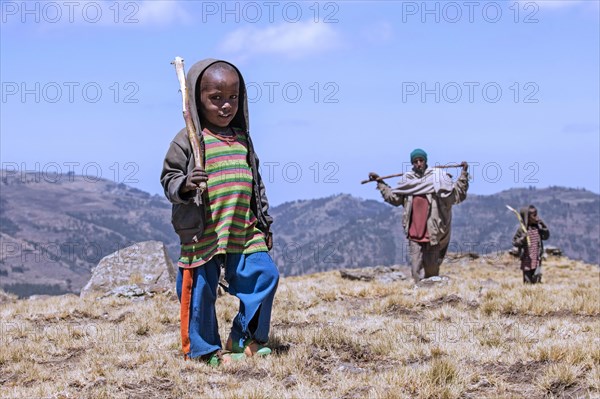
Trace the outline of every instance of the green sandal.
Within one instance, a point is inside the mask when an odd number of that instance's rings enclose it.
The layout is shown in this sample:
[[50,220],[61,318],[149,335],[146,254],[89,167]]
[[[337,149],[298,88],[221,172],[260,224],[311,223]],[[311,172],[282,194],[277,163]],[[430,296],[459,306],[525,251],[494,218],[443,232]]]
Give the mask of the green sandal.
[[245,359],[245,354],[241,353],[226,353],[221,350],[216,350],[213,354],[204,356],[202,358],[209,366],[216,367],[222,364],[230,363],[228,362],[232,361],[237,361]]
[[239,341],[233,341],[230,335],[227,341],[226,345],[226,349],[236,354],[243,354],[249,357],[256,355],[261,356],[266,356],[271,354],[272,350],[268,347],[264,345],[253,339],[245,339],[242,346],[239,345]]

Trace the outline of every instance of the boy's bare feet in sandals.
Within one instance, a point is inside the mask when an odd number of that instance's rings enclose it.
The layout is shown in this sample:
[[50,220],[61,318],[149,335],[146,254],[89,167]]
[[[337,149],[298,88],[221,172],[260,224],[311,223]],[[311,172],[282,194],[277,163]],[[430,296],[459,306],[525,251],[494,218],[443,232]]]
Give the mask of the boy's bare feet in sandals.
[[201,360],[205,362],[209,365],[215,367],[221,365],[226,365],[236,361],[242,360],[246,357],[244,354],[238,353],[227,353],[222,350],[217,350],[211,354],[205,355],[200,357]]
[[225,347],[226,350],[233,352],[233,354],[238,354],[243,353],[246,357],[251,357],[255,355],[262,356],[266,356],[272,353],[271,349],[264,345],[253,339],[247,339],[243,342],[243,346],[239,346],[239,342],[233,342],[231,335],[230,335],[227,340]]

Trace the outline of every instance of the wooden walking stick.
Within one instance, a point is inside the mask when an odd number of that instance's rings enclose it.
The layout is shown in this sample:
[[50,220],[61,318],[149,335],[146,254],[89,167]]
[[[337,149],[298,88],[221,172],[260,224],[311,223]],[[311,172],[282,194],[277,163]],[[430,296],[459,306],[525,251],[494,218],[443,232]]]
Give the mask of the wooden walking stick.
[[[404,175],[404,173],[396,173],[398,174],[394,174],[385,176],[382,176],[378,179],[382,180],[387,179],[394,177],[399,177]],[[361,184],[365,184],[370,182],[377,181],[377,180],[372,179],[369,179],[361,181]]]
[[527,233],[528,233],[527,228],[519,212],[515,209],[508,205],[505,206],[516,215],[519,221],[520,227],[524,232],[525,233],[528,246],[530,245],[530,239]]
[[[449,165],[439,165],[432,167],[435,168],[449,168],[458,167],[462,167],[464,166],[460,164],[456,164],[452,165],[453,164]],[[379,180],[389,179],[389,178],[402,176],[405,173],[397,173],[399,174],[394,174],[380,177]],[[377,180],[372,179],[369,179],[361,181],[361,184],[365,184],[370,182],[377,181]]]
[[[177,55],[174,60],[170,63],[175,66],[177,76],[180,86],[180,90],[182,94],[182,103],[183,115],[189,140],[192,148],[195,164],[204,170],[204,157],[201,151],[199,138],[197,130],[190,113],[190,103],[189,94],[187,89],[184,65],[184,60]],[[196,205],[200,205],[200,197],[202,193],[207,187],[205,182],[202,182],[196,190],[196,195],[194,199]]]

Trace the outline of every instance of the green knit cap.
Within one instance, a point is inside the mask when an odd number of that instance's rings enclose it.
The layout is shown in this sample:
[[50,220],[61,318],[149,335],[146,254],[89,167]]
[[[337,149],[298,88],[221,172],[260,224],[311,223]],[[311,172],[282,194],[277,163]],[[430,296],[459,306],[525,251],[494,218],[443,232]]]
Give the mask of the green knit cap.
[[410,160],[412,164],[414,160],[414,159],[418,157],[419,157],[423,158],[427,163],[427,153],[423,150],[419,148],[417,148],[410,153]]

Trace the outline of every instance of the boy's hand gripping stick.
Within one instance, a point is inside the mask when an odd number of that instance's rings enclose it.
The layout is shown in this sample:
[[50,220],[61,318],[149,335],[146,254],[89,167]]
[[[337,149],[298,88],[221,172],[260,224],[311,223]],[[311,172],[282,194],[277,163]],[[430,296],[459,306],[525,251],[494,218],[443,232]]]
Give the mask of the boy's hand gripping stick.
[[[189,96],[187,88],[184,67],[184,60],[178,56],[170,63],[175,66],[175,67],[180,86],[180,90],[182,94],[182,103],[183,115],[189,140],[191,145],[195,163],[195,165],[199,166],[204,170],[204,158],[201,152],[199,138],[198,134],[190,113],[190,105]],[[200,195],[207,187],[205,181],[198,186],[195,198],[196,205],[200,205]]]

